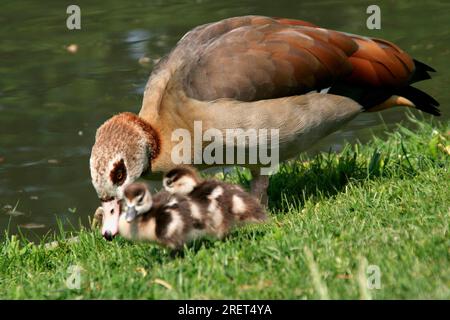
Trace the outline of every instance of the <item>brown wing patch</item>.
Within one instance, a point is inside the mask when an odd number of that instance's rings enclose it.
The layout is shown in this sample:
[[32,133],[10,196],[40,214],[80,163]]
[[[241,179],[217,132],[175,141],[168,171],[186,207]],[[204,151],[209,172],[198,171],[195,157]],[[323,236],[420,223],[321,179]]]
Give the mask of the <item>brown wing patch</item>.
[[353,40],[357,43],[358,49],[349,59],[353,67],[353,71],[351,75],[345,79],[346,82],[375,87],[396,87],[406,85],[413,74],[414,68],[414,63],[411,57],[393,44],[385,40],[364,38],[356,36],[352,36]]
[[[185,80],[186,91],[189,96],[202,100],[213,100],[219,98],[232,98],[244,101],[251,101],[303,93],[328,86],[339,78],[350,74],[352,66],[348,60],[348,53],[354,50],[355,45],[348,39],[336,32],[300,25],[295,26],[282,24],[266,18],[256,22],[271,21],[271,24],[251,25],[243,26],[226,33],[207,45],[196,60],[192,62]],[[332,44],[339,42],[343,44],[339,45]]]
[[[422,73],[417,75],[414,63],[410,56],[389,41],[364,37],[321,28],[309,22],[292,19],[255,16],[244,16],[231,18],[197,27],[183,37],[164,63],[165,69],[169,69],[172,75],[170,80],[177,89],[180,84],[188,96],[200,100],[207,101],[223,98],[230,98],[243,101],[251,101],[303,94],[313,90],[319,90],[330,86],[338,90],[336,94],[347,95],[361,103],[369,101],[370,105],[380,103],[399,87],[403,87],[412,81],[429,78],[424,67]],[[149,86],[158,79],[157,75],[152,75]]]

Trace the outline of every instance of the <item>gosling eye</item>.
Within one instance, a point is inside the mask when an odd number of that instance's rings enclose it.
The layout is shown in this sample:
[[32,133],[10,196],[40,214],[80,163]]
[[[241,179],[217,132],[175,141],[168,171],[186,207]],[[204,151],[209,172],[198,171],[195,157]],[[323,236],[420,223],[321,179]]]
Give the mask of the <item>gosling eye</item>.
[[138,198],[137,203],[138,205],[142,204],[144,196],[144,194],[143,194]]

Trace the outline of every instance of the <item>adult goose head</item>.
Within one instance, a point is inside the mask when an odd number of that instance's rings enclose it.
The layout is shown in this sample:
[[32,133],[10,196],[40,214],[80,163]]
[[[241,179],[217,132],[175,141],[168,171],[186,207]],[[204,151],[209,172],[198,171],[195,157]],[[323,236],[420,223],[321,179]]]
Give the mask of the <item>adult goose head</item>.
[[[280,161],[295,156],[340,127],[362,112],[383,110],[395,106],[413,107],[434,115],[439,115],[437,101],[427,94],[411,86],[414,82],[429,79],[432,68],[414,59],[391,42],[320,28],[305,21],[254,16],[231,18],[197,27],[185,35],[176,46],[154,69],[148,81],[139,115],[128,113],[119,114],[106,121],[98,130],[90,164],[93,185],[104,205],[104,211],[118,217],[120,207],[117,202],[122,196],[124,187],[146,172],[166,172],[176,165],[171,156],[177,141],[172,141],[172,133],[177,129],[183,128],[194,135],[194,121],[202,121],[202,132],[213,127],[221,132],[234,128],[250,129],[275,128],[279,130],[279,147]],[[268,182],[267,176],[258,176],[257,165],[250,166],[255,176],[251,188],[263,201]],[[194,151],[189,157],[195,158]]]

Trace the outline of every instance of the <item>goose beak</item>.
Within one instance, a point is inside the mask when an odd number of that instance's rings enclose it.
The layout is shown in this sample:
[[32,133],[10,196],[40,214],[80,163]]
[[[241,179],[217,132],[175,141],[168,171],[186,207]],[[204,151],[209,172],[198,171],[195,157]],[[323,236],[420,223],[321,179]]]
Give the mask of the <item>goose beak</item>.
[[126,215],[125,217],[127,222],[129,223],[133,221],[136,217],[137,216],[137,212],[134,206],[129,206],[127,209]]
[[116,199],[107,202],[103,202],[102,205],[103,211],[104,209],[102,228],[102,234],[106,240],[113,240],[114,236],[118,234],[119,220],[121,210],[120,205],[120,201]]

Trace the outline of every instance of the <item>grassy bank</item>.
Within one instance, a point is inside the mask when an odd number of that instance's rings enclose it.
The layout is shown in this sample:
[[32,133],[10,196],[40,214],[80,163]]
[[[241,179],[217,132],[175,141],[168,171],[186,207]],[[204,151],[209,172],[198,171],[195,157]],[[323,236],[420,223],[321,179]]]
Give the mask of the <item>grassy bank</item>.
[[[23,239],[9,236],[0,245],[0,298],[102,298],[144,298],[148,299],[185,298],[191,299],[212,298],[266,298],[270,299],[361,298],[450,298],[450,244],[449,229],[450,215],[449,136],[450,124],[438,125],[419,122],[413,119],[415,130],[400,127],[386,139],[376,139],[367,145],[348,146],[338,154],[323,154],[308,161],[302,159],[283,165],[278,173],[271,177],[270,195],[271,207],[271,221],[264,225],[247,227],[234,231],[226,241],[197,241],[185,249],[182,257],[172,258],[168,250],[149,244],[133,244],[119,238],[111,242],[104,241],[97,231],[84,230],[76,232],[80,240],[75,243],[64,241],[64,237],[73,236],[67,233],[56,236],[61,242],[57,248],[49,250],[42,245],[34,245]],[[66,284],[70,266],[80,266],[80,289],[69,289]],[[248,184],[248,172],[239,172],[222,177],[226,180]],[[376,276],[376,270],[380,271],[380,289],[367,289],[366,282]]]

